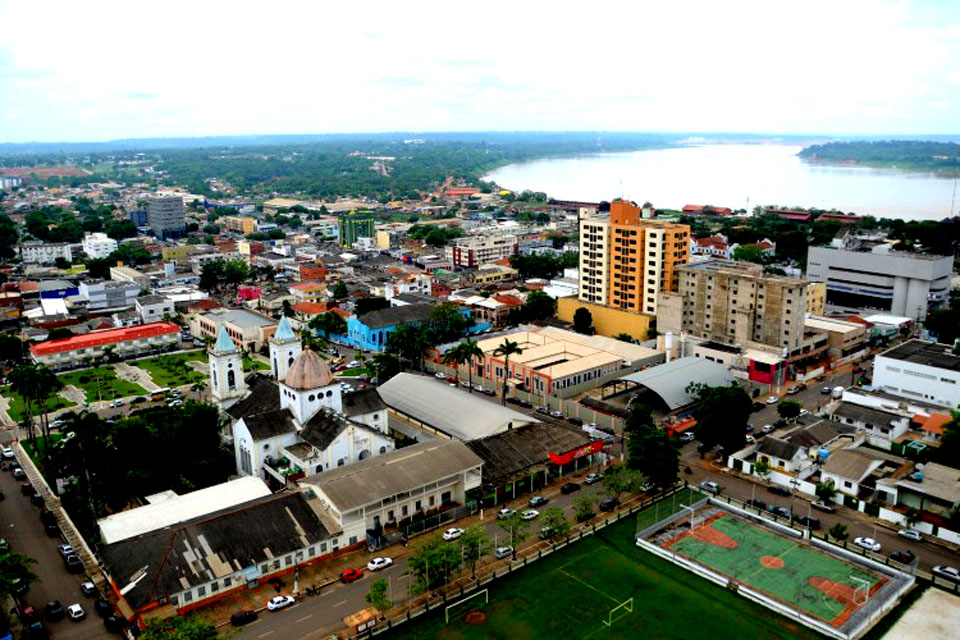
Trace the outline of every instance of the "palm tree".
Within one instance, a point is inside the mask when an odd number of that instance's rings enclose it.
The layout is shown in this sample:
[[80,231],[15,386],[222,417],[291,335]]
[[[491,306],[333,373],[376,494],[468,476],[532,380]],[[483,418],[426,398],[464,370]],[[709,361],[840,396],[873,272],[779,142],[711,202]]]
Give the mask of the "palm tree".
[[412,324],[401,324],[389,336],[387,343],[387,350],[400,356],[409,361],[411,367],[417,366],[422,374],[423,370],[423,355],[430,346],[425,329]]
[[400,364],[397,357],[390,353],[377,353],[371,357],[372,366],[379,383],[383,382],[390,376],[386,375],[391,372],[398,372],[400,369]]
[[31,365],[22,365],[14,368],[7,376],[10,383],[10,389],[19,395],[23,399],[25,410],[25,419],[27,426],[29,437],[35,443],[35,434],[33,420],[32,403],[35,389],[36,371],[35,367]]
[[[455,376],[459,386],[459,366],[465,364],[469,359],[469,357],[465,355],[462,343],[451,348],[445,353],[441,359],[442,364],[453,365],[455,369]],[[472,393],[472,384],[471,382],[469,391]]]
[[203,400],[203,395],[207,387],[206,381],[201,380],[196,382],[191,385],[190,389],[197,394],[198,399]]
[[509,359],[511,355],[518,355],[523,353],[523,349],[519,347],[518,343],[505,338],[504,340],[493,352],[494,356],[504,356],[504,371],[502,391],[502,405],[505,405],[507,388],[507,381],[509,377]]
[[49,437],[49,423],[47,413],[47,402],[48,398],[58,392],[64,385],[60,378],[47,367],[42,365],[35,366],[34,394],[38,404],[41,406],[40,420],[44,435],[44,450],[46,453]]
[[482,360],[484,353],[479,347],[476,341],[466,338],[458,347],[462,349],[464,355],[468,366],[468,379],[470,386],[470,394],[473,390],[472,381],[472,374],[474,366],[474,359],[478,358]]

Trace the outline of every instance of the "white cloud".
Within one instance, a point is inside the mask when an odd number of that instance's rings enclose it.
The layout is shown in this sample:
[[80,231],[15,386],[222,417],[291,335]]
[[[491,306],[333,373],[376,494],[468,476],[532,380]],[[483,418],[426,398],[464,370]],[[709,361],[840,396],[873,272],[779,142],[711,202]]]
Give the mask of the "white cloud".
[[126,1],[38,3],[27,0],[0,1],[0,140],[71,140],[142,136],[351,131],[518,129],[611,129],[688,131],[957,132],[960,55],[960,9],[945,3],[854,0],[786,3],[757,0],[564,4],[554,2],[408,3],[369,1],[364,3],[175,1],[152,5]]

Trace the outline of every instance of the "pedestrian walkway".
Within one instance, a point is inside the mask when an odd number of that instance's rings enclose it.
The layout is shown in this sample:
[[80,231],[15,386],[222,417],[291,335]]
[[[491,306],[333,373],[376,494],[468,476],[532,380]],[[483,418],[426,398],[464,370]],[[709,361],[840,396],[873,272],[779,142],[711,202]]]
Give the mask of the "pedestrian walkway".
[[117,377],[140,385],[148,392],[156,391],[162,387],[154,383],[148,372],[138,367],[132,366],[124,362],[114,365]]

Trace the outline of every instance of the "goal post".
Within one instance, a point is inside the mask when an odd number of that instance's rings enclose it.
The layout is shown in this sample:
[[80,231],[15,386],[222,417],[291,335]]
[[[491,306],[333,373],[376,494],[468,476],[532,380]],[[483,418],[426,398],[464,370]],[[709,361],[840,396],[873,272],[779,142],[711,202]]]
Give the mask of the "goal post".
[[607,619],[602,621],[606,626],[611,627],[614,622],[632,613],[633,611],[634,599],[631,597],[618,605],[609,611]]
[[863,606],[869,599],[869,592],[871,584],[869,580],[852,575],[851,575],[849,579],[857,585],[854,589],[852,596],[853,603],[858,606]]
[[445,611],[445,624],[449,624],[449,618],[451,609],[463,604],[472,599],[481,596],[484,598],[484,604],[489,604],[489,596],[488,589],[483,589],[446,606]]

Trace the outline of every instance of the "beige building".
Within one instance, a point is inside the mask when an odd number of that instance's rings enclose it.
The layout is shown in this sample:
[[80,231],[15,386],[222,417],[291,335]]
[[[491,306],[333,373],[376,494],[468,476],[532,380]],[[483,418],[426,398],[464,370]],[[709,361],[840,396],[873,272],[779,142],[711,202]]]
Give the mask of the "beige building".
[[245,235],[253,233],[256,231],[256,219],[249,216],[226,216],[221,219],[227,230],[239,232]]
[[751,263],[722,260],[710,260],[705,262],[680,267],[679,291],[675,294],[661,294],[661,310],[657,316],[657,327],[660,332],[684,333],[726,344],[739,344],[758,343],[771,346],[784,347],[790,352],[800,346],[804,337],[804,320],[806,309],[806,281],[802,279],[763,274],[763,266]]
[[608,251],[610,227],[608,218],[592,217],[581,219],[579,239],[580,248],[579,261],[579,300],[602,305],[606,303],[608,295],[607,278],[609,271],[609,255]]
[[806,311],[808,315],[822,316],[825,314],[826,292],[826,284],[823,282],[809,282],[807,286],[806,297]]
[[131,282],[143,288],[149,287],[150,283],[150,278],[143,273],[135,269],[121,265],[118,265],[110,268],[110,279],[119,282]]
[[472,267],[510,257],[518,252],[518,241],[517,236],[479,235],[459,238],[446,248],[446,256],[456,267]]
[[828,352],[832,360],[840,360],[851,356],[855,357],[864,353],[867,346],[866,327],[861,324],[830,318],[815,316],[808,316],[805,320],[804,324],[807,330],[827,334],[829,343]]
[[275,332],[278,323],[271,318],[243,309],[215,309],[207,313],[194,316],[190,321],[191,333],[194,337],[216,339],[221,326],[225,327],[229,336],[237,346],[244,350],[255,352],[259,350]]

